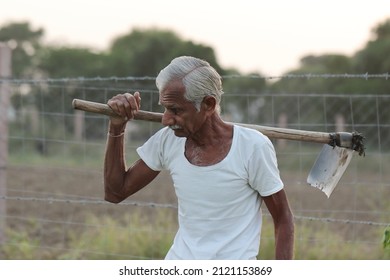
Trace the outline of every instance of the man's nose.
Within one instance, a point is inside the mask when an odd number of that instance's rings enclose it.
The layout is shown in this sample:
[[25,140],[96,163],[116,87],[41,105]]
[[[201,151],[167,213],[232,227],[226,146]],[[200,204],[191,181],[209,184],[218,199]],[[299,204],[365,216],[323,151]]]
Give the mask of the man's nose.
[[171,114],[166,110],[165,110],[162,117],[162,123],[165,127],[166,126],[174,125],[175,122],[173,117],[172,114]]

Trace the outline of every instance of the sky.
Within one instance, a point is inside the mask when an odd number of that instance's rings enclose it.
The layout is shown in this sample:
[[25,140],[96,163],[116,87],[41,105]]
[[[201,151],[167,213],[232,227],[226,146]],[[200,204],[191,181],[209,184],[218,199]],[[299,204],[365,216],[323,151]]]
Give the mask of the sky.
[[87,0],[0,0],[0,27],[10,22],[28,21],[33,28],[43,28],[45,32],[45,42],[101,50],[107,49],[114,38],[128,34],[135,28],[158,28],[175,32],[180,38],[209,46],[214,49],[218,63],[225,68],[234,68],[245,74],[254,72],[269,76],[280,75],[299,66],[300,59],[307,55],[319,55],[333,53],[351,55],[363,48],[371,38],[372,28],[390,18],[390,0],[384,0],[262,0],[242,0],[238,1],[220,0]]

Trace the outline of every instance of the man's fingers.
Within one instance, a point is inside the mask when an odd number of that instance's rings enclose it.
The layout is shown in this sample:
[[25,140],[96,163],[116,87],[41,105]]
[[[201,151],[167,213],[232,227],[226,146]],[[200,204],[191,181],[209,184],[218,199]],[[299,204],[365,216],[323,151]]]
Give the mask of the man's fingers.
[[134,117],[134,116],[139,109],[139,105],[136,99],[136,97],[128,93],[127,93],[123,96],[125,96],[127,103],[125,103],[125,106],[126,114],[129,119],[133,119]]
[[140,107],[140,100],[141,102],[140,94],[137,92],[133,95],[129,93],[119,94],[110,99],[107,103],[113,110],[116,113],[127,120],[133,119]]
[[141,97],[139,92],[135,92],[134,95],[134,96],[136,99],[138,107],[138,111],[140,109],[141,105]]
[[117,115],[122,116],[120,117],[111,117],[110,119],[112,124],[121,125],[127,122],[128,120],[128,118],[127,117],[123,117],[120,112],[121,112],[120,108],[119,107],[119,103],[115,100],[112,99],[108,101],[107,104]]

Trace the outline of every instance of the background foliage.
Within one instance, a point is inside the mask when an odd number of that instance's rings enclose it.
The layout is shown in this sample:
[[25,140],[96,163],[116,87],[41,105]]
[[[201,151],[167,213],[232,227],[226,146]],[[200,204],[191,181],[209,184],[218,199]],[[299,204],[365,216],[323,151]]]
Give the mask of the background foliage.
[[[211,63],[221,75],[243,75],[235,69],[225,69],[218,63],[215,52],[212,47],[183,39],[172,31],[157,29],[135,29],[114,39],[107,50],[99,51],[90,48],[62,45],[48,45],[43,42],[45,31],[41,28],[33,30],[28,22],[16,22],[0,27],[0,42],[6,42],[13,50],[13,78],[18,79],[66,78],[79,77],[155,77],[161,69],[175,57],[182,55],[190,55],[205,59]],[[224,79],[224,90],[227,96],[224,101],[229,114],[241,114],[238,118],[243,119],[245,114],[250,116],[250,121],[260,123],[264,122],[263,113],[260,109],[262,102],[261,93],[284,94],[298,93],[317,94],[325,93],[340,94],[388,94],[390,90],[389,80],[383,79],[347,79],[343,78],[321,79],[309,79],[304,82],[300,79],[288,79],[270,80],[264,79],[262,73],[250,73],[247,78],[233,79]],[[342,54],[330,54],[314,55],[308,54],[301,59],[299,68],[285,74],[309,73],[313,74],[330,73],[334,74],[353,73],[387,73],[390,67],[390,18],[372,29],[372,36],[362,49],[358,51],[350,57]],[[46,110],[54,108],[58,101],[53,93],[41,88],[38,91],[32,87],[20,85],[25,94],[12,96],[12,105],[16,110],[20,104],[34,104],[37,97],[42,100]],[[155,91],[156,87],[151,79],[146,81],[135,81],[130,89],[118,82],[118,91],[106,94],[105,99],[92,100],[105,103],[110,96],[126,91],[134,91],[139,89]],[[246,94],[255,93],[251,112],[240,112],[244,104],[240,104],[240,98],[233,98],[234,95]],[[326,109],[331,116],[338,115],[343,108],[331,103]],[[70,88],[67,92],[65,103],[69,104],[77,93]],[[145,94],[143,98],[143,103],[157,102],[151,98],[152,94]],[[92,130],[87,133],[90,138],[103,137],[97,131]],[[70,133],[73,129],[73,124],[70,120],[68,127]],[[376,123],[375,115],[366,116]],[[323,105],[312,103],[313,108]],[[385,137],[390,133],[383,131]],[[71,114],[72,107],[67,108]],[[56,125],[48,123],[47,126]]]
[[[85,119],[85,142],[74,140],[75,123],[73,110],[70,105],[73,97],[103,102],[117,93],[142,89],[142,102],[148,110],[158,111],[156,89],[153,79],[135,79],[132,83],[104,81],[52,84],[30,82],[41,79],[52,78],[64,79],[75,77],[153,77],[173,58],[180,55],[190,55],[206,59],[224,76],[241,76],[236,78],[224,79],[224,110],[233,120],[263,124],[275,124],[275,116],[286,113],[290,126],[306,123],[314,127],[294,127],[290,128],[326,129],[317,124],[333,124],[333,117],[342,112],[348,124],[358,123],[369,124],[365,131],[372,131],[368,144],[371,154],[365,162],[365,172],[381,171],[384,176],[388,176],[386,169],[389,165],[385,158],[372,156],[373,152],[383,153],[388,151],[390,138],[389,81],[385,79],[287,79],[265,79],[262,73],[252,73],[243,76],[237,69],[226,69],[220,66],[212,47],[184,40],[172,31],[155,29],[137,29],[114,39],[107,50],[97,51],[91,48],[63,45],[49,45],[44,43],[43,38],[45,31],[41,28],[33,30],[27,21],[0,26],[0,42],[6,42],[13,50],[13,78],[22,80],[13,84],[12,105],[18,115],[9,126],[14,141],[10,141],[11,160],[14,165],[9,171],[13,180],[22,180],[13,186],[22,186],[30,191],[35,187],[37,193],[47,193],[69,191],[69,196],[83,190],[82,197],[95,193],[100,181],[101,171],[85,175],[85,184],[80,187],[80,171],[68,174],[68,168],[62,168],[63,176],[58,175],[60,169],[47,169],[58,165],[76,168],[85,165],[85,159],[89,158],[88,167],[100,168],[106,133],[106,120],[93,116]],[[75,234],[69,230],[79,226],[78,221],[81,206],[69,207],[56,206],[50,203],[39,208],[31,201],[22,214],[38,212],[48,219],[23,221],[23,227],[13,226],[8,234],[10,242],[1,249],[0,256],[7,258],[35,259],[40,258],[123,258],[130,248],[134,254],[148,258],[162,258],[170,243],[176,228],[169,228],[175,223],[158,216],[152,225],[147,221],[139,220],[139,215],[125,215],[122,220],[116,221],[106,218],[105,214],[115,210],[109,206],[96,215],[87,216],[83,222],[83,228]],[[371,251],[369,258],[389,259],[390,239],[389,228],[384,231],[354,229],[353,234],[374,235],[379,245],[366,242],[358,248],[349,236],[349,232],[340,227],[346,239],[332,225],[321,223],[307,223],[300,221],[299,240],[297,258],[321,259],[326,258],[361,258]],[[362,49],[350,56],[335,53],[318,55],[308,54],[302,58],[298,68],[286,74],[310,73],[314,74],[329,73],[387,73],[390,67],[390,19],[373,28],[371,37]],[[388,214],[387,185],[382,182],[380,195],[371,191],[373,186],[360,186],[366,183],[353,181],[353,187],[359,186],[368,190],[364,195],[355,195],[361,210],[363,202],[372,204],[372,209],[381,209]],[[309,152],[296,145],[284,151],[286,159],[292,152],[302,155],[298,163],[295,157],[289,160],[292,166],[301,168]],[[272,238],[263,242],[262,258],[273,258],[273,243]],[[58,222],[52,216],[72,221],[66,231],[61,227],[41,227]],[[151,128],[145,125],[137,133],[138,139],[130,139],[134,142],[144,140]],[[346,201],[356,203],[348,194],[338,203],[346,208]],[[266,236],[272,236],[272,227],[265,226],[264,231]],[[314,247],[311,243],[312,239],[327,242]],[[295,197],[300,197],[302,185],[298,185]],[[95,225],[104,224],[105,231],[96,230]],[[312,200],[308,199],[292,203],[297,206]],[[125,246],[116,246],[115,239],[124,241]],[[296,176],[299,171],[281,166]],[[127,240],[129,232],[135,236],[134,240]],[[161,248],[150,248],[151,244],[158,244]],[[47,181],[47,189],[42,187],[42,181]],[[46,237],[51,234],[57,238],[52,240]],[[146,234],[158,230],[159,235]],[[36,125],[33,118],[40,118]],[[381,218],[387,221],[386,213]],[[320,204],[314,200],[313,205]]]

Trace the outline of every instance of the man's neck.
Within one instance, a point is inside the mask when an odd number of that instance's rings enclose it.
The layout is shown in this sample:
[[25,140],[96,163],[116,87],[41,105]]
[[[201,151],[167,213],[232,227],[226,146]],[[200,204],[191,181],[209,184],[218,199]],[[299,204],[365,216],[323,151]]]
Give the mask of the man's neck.
[[233,126],[223,121],[218,114],[213,114],[210,118],[206,120],[201,129],[195,134],[187,138],[187,143],[191,143],[189,144],[200,147],[213,147],[218,146],[222,143],[231,140],[233,136]]

